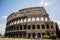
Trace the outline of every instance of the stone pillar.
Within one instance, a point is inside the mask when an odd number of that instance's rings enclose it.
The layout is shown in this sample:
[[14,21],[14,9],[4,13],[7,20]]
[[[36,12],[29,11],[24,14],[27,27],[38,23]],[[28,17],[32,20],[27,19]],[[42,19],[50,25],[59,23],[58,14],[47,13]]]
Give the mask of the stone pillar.
[[31,31],[32,29],[32,24],[31,26]]
[[15,37],[16,39],[16,35],[15,33]]
[[32,40],[32,34],[31,32],[31,37],[30,37]]
[[16,19],[16,23],[17,25],[17,21]]
[[39,21],[41,21],[41,17],[39,17]]
[[35,29],[37,30],[37,25],[35,25]]
[[18,39],[19,37],[19,32],[18,34]]
[[24,35],[23,34],[22,32],[22,39]]
[[51,25],[49,25],[49,29],[51,30]]
[[40,24],[40,28],[42,31],[42,26]]
[[44,23],[45,29],[46,30],[47,29],[45,24]]
[[24,25],[22,23],[22,30],[24,30],[23,27]]
[[36,37],[35,37],[37,40],[37,34],[36,32]]
[[45,17],[43,17],[44,22],[45,21]]
[[41,32],[41,40],[43,40],[42,36],[43,36]]
[[49,17],[47,17],[47,21],[50,21]]
[[20,24],[21,20],[21,18],[19,21]]
[[28,38],[28,33],[26,33],[26,38]]

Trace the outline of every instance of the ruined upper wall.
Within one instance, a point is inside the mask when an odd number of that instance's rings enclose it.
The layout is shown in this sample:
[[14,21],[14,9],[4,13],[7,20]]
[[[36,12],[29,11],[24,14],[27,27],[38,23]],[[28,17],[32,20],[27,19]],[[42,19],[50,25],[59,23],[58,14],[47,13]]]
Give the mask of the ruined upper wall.
[[20,17],[24,17],[27,16],[28,17],[32,15],[33,18],[34,14],[36,16],[46,16],[44,15],[48,16],[48,15],[44,8],[42,7],[32,7],[28,8],[22,9],[15,13],[10,14],[7,19],[7,21]]

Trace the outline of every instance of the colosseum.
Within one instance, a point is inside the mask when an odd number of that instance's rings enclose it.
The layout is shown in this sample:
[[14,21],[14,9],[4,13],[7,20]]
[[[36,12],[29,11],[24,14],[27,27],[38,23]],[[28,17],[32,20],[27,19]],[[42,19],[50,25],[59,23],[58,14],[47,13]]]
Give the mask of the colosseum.
[[41,38],[45,35],[48,35],[49,36],[55,33],[56,35],[56,22],[51,21],[48,14],[44,8],[45,7],[32,7],[28,8],[22,9],[15,13],[10,14],[7,19],[6,28],[5,33],[5,37],[12,38]]

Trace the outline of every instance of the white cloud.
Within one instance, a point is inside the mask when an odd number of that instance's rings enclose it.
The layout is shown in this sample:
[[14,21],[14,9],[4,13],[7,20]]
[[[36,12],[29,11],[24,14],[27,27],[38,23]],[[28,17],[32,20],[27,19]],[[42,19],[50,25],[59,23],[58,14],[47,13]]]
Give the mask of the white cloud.
[[0,33],[3,34],[4,34],[6,25],[5,23],[3,24],[4,23],[0,23]]
[[43,6],[47,6],[51,3],[47,2],[43,1],[45,0],[41,0],[40,5]]
[[0,18],[7,18],[7,16],[3,16]]
[[44,0],[41,0],[40,4],[42,5],[44,2]]
[[43,4],[46,6],[48,6],[50,4],[47,2]]

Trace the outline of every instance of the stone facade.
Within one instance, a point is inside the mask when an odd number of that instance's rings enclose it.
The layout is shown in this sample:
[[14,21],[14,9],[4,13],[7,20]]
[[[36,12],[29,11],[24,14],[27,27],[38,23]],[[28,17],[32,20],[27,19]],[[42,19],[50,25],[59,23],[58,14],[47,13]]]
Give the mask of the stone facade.
[[42,7],[30,7],[32,8],[28,8],[22,9],[15,13],[12,13],[12,14],[8,16],[7,20],[5,33],[5,37],[14,38],[42,38],[44,34],[45,35],[48,35],[49,36],[55,33],[56,33],[56,27],[55,22],[51,21],[48,14],[47,14],[46,10]]

